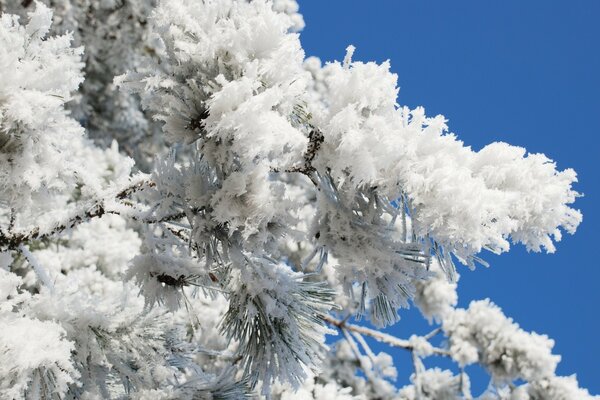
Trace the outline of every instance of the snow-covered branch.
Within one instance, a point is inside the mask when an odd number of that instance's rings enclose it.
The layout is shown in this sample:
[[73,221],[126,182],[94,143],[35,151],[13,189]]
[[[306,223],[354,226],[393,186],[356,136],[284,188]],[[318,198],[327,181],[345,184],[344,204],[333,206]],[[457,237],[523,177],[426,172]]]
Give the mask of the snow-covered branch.
[[[0,397],[15,399],[129,399],[190,400],[202,398],[433,399],[472,399],[467,366],[477,363],[489,373],[492,383],[481,399],[592,399],[573,377],[556,377],[557,356],[549,337],[524,331],[489,300],[475,301],[467,309],[457,308],[457,261],[473,268],[484,249],[499,253],[509,250],[510,243],[523,243],[528,249],[553,251],[562,231],[574,233],[583,216],[571,206],[578,196],[574,170],[559,170],[551,159],[504,143],[493,143],[476,152],[449,133],[444,116],[426,117],[424,109],[397,106],[397,78],[388,64],[355,62],[351,46],[343,61],[324,64],[304,54],[297,32],[304,24],[295,0],[224,0],[38,1],[0,0],[0,109],[0,352]],[[431,332],[402,339],[357,322],[363,317],[377,328],[397,323],[401,307],[417,306],[429,322],[437,324]],[[395,385],[397,372],[392,357],[371,347],[372,340],[409,351],[415,368],[409,385],[399,390]],[[447,371],[427,365],[437,355],[457,364]],[[340,330],[345,339],[335,343],[327,338]]]

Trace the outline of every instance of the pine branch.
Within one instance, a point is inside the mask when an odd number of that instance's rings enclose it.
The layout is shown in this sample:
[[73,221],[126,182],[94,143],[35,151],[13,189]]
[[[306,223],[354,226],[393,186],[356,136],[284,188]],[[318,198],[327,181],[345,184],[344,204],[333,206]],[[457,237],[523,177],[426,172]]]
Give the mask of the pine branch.
[[40,240],[48,238],[65,230],[70,229],[84,222],[103,215],[107,213],[104,207],[104,202],[101,201],[90,208],[73,216],[64,222],[58,223],[47,229],[43,229],[39,227],[34,228],[28,232],[24,233],[19,233],[7,234],[0,230],[0,247],[3,251],[10,250],[14,250],[18,249],[20,245],[33,240]]
[[[30,231],[21,233],[11,233],[10,225],[8,233],[0,228],[0,251],[18,250],[21,245],[34,240],[44,240],[95,218],[99,218],[106,214],[118,215],[139,222],[147,224],[156,224],[180,220],[187,216],[186,211],[182,211],[160,217],[154,217],[142,216],[125,213],[115,209],[110,209],[106,206],[112,199],[107,198],[96,201],[91,207],[76,213],[65,221],[53,223],[50,228],[33,227]],[[113,198],[117,200],[124,200],[133,194],[147,187],[155,187],[155,182],[149,180],[145,178],[135,182],[118,192]],[[190,211],[195,214],[203,210],[200,208],[195,208]]]
[[[70,217],[65,221],[57,222],[53,224],[48,228],[35,227],[28,232],[18,233],[5,232],[0,229],[0,251],[17,250],[20,246],[33,240],[41,240],[46,239],[67,230],[75,227],[94,218],[98,218],[106,214],[114,214],[121,215],[121,212],[106,209],[106,205],[111,199],[107,199],[98,200],[89,208],[81,210]],[[148,180],[146,175],[142,175],[139,179],[135,180],[132,184],[121,190],[114,196],[115,199],[122,200],[145,187],[151,187],[155,185],[154,182]],[[156,220],[150,220],[145,222],[151,223],[155,223],[178,219],[186,215],[175,214]]]
[[147,187],[152,188],[156,186],[156,183],[147,179],[143,179],[134,184],[127,187],[121,191],[116,195],[116,199],[123,200],[128,197],[132,194],[141,190]]
[[324,135],[316,128],[312,128],[308,136],[309,142],[306,151],[303,156],[304,160],[304,165],[292,167],[282,171],[278,169],[273,169],[273,172],[301,173],[306,176],[317,186],[319,185],[312,174],[317,170],[313,165],[313,162],[324,141]]

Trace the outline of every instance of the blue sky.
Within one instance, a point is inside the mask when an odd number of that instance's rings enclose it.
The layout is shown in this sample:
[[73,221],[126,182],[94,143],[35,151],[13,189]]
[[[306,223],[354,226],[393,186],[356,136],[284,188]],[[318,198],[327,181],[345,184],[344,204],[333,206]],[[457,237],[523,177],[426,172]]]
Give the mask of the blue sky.
[[[347,44],[356,45],[355,60],[380,62],[390,58],[393,71],[399,75],[399,104],[411,106],[423,105],[429,115],[442,114],[448,118],[450,129],[476,150],[495,140],[525,147],[532,153],[544,153],[555,161],[560,169],[574,168],[579,176],[578,190],[586,195],[575,204],[584,213],[584,220],[575,236],[565,235],[555,254],[527,253],[520,245],[500,257],[486,252],[483,256],[491,265],[490,269],[480,268],[473,272],[460,268],[462,276],[459,284],[460,306],[466,306],[471,300],[489,297],[525,329],[547,334],[556,341],[555,352],[563,356],[557,372],[562,375],[577,373],[580,385],[600,395],[600,309],[600,264],[596,253],[600,206],[598,201],[600,178],[600,1],[590,0],[427,1],[387,0],[360,1],[346,0],[298,0],[307,25],[300,36],[307,55],[317,55],[323,60],[343,59]],[[429,328],[414,309],[401,312],[402,320],[389,331],[404,338],[414,331],[425,332]],[[411,370],[408,355],[388,349],[399,361],[399,385],[403,385]],[[473,370],[474,387],[480,391],[487,385],[482,373]]]

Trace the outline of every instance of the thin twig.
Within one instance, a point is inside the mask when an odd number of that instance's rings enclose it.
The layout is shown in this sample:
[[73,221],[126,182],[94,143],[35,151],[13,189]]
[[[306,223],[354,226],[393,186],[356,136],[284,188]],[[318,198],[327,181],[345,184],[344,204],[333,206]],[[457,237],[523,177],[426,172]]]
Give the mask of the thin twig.
[[414,373],[414,379],[412,379],[415,389],[416,396],[416,400],[422,399],[422,390],[420,373],[422,372],[423,366],[422,362],[418,356],[415,351],[411,351]]
[[300,173],[308,177],[315,186],[318,186],[318,182],[315,178],[314,173],[316,170],[313,164],[313,162],[324,141],[324,135],[318,129],[313,127],[310,132],[308,137],[309,141],[305,152],[303,156],[303,164],[300,166],[295,166],[282,171],[278,169],[274,169],[271,171],[275,172]]
[[[90,207],[77,212],[65,221],[58,222],[49,228],[43,229],[39,227],[35,227],[28,232],[14,233],[6,233],[0,229],[0,250],[17,250],[24,243],[34,240],[42,240],[77,226],[92,219],[101,217],[106,214],[113,214],[118,215],[149,224],[159,223],[179,220],[186,216],[185,212],[176,213],[158,218],[141,217],[122,213],[120,211],[108,209],[105,205],[113,199],[102,199],[97,201]],[[145,187],[154,187],[155,183],[146,179],[146,174],[141,179],[137,179],[129,186],[118,192],[114,197],[116,200],[122,200]]]
[[379,367],[376,361],[376,357],[374,353],[364,338],[360,333],[356,332],[352,332],[353,337],[354,336],[365,352],[365,353],[370,360],[373,366],[373,367],[377,369],[377,373],[382,371],[379,371]]
[[442,331],[441,327],[438,327],[427,334],[423,336],[426,340],[429,340],[434,337]]
[[365,375],[370,382],[375,383],[375,378],[372,373],[372,370],[366,366],[356,343],[349,333],[348,329],[343,327],[339,327],[349,345],[357,360],[359,364]]
[[[341,329],[342,328],[368,336],[369,336],[382,343],[395,347],[401,348],[412,351],[413,347],[408,340],[400,339],[388,334],[361,326],[350,324],[341,320],[336,319],[330,316],[325,316],[324,320],[328,323]],[[433,347],[433,353],[437,355],[450,356],[450,353],[446,350],[437,347]]]
[[156,186],[156,183],[147,179],[142,179],[136,183],[127,187],[118,193],[115,197],[119,200],[123,200],[128,197],[132,194],[146,187],[150,187],[151,188]]
[[466,384],[466,378],[467,376],[464,370],[464,368],[461,368],[460,379],[460,386],[461,392],[465,400],[472,400],[472,395],[469,388]]

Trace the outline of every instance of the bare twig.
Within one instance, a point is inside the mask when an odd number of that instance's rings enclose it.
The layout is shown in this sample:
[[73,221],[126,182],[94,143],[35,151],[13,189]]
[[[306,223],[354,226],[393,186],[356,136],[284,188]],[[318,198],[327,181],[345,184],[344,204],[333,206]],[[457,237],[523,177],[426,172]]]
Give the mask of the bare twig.
[[360,333],[356,332],[352,332],[352,336],[354,336],[365,352],[365,353],[370,360],[374,369],[377,369],[377,372],[380,372],[378,366],[376,362],[376,357],[374,353],[364,338]]

